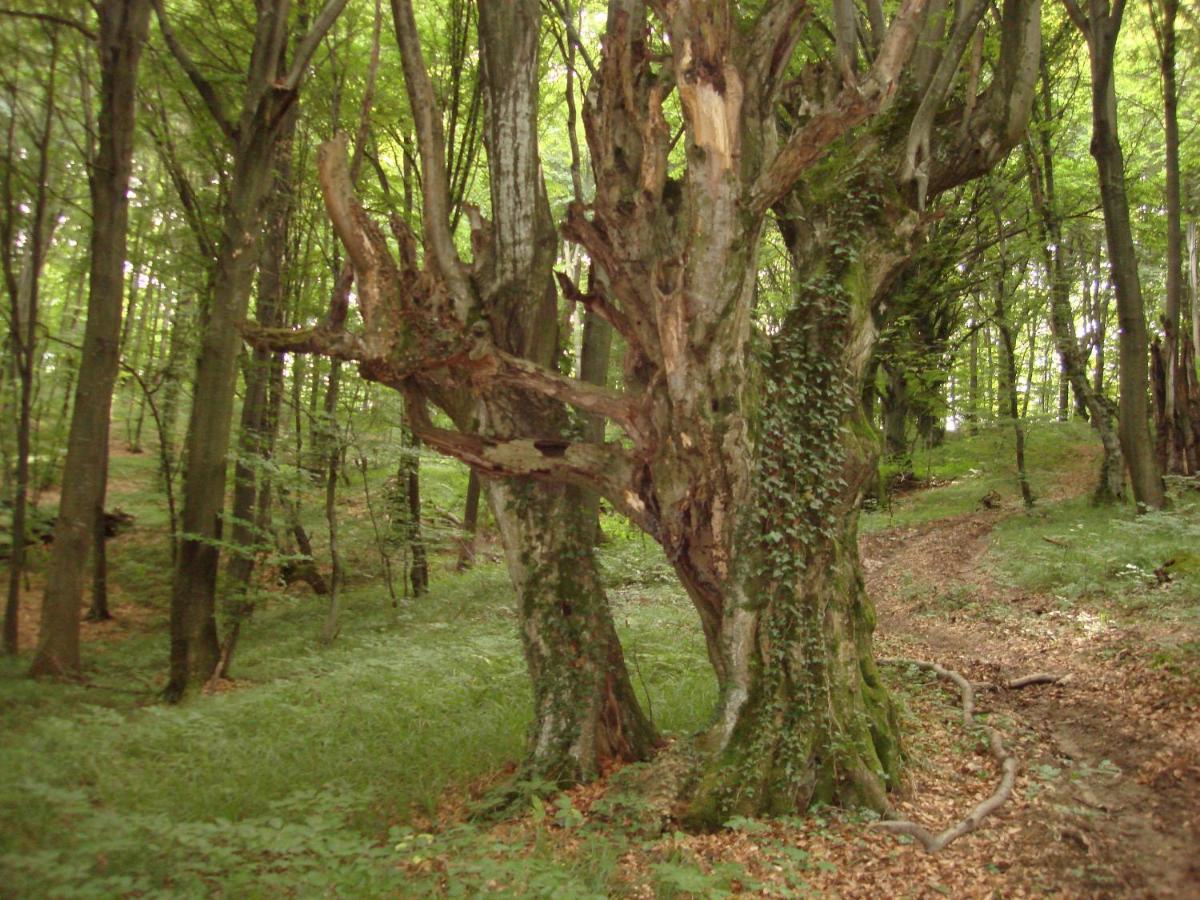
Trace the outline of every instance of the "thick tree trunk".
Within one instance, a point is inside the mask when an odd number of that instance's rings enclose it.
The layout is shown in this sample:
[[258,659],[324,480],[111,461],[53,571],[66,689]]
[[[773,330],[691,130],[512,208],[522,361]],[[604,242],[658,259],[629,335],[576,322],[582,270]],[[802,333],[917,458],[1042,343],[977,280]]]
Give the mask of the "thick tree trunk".
[[98,155],[89,177],[92,207],[88,313],[69,435],[53,549],[47,574],[37,652],[30,671],[34,675],[76,675],[80,669],[79,620],[89,556],[94,553],[92,618],[108,618],[103,519],[112,392],[118,369],[128,218],[127,186],[130,180],[133,148],[137,68],[148,25],[150,0],[107,0],[99,8],[99,49],[101,74]]
[[[533,682],[534,717],[525,767],[529,774],[561,784],[594,778],[609,762],[646,759],[657,744],[656,732],[638,707],[597,570],[590,531],[579,517],[583,499],[578,489],[527,480],[488,479],[484,483],[519,598],[519,618],[526,658]],[[535,0],[479,6],[480,69],[484,87],[492,224],[476,223],[475,291],[482,306],[490,311],[490,340],[504,352],[552,368],[558,352],[555,291],[547,291],[558,244],[539,167],[537,131],[539,8]],[[534,392],[516,389],[495,391],[477,405],[455,396],[446,403],[459,428],[493,439],[556,434],[568,440],[570,423],[563,406]],[[450,289],[462,297],[466,290],[447,228],[440,127],[431,117],[418,123],[424,170],[426,240],[434,251],[427,256]],[[394,6],[411,103],[430,109],[435,105],[421,65],[411,5],[397,1]]]
[[[872,645],[875,612],[864,588],[857,543],[857,522],[862,496],[874,473],[880,439],[855,402],[875,336],[869,305],[895,258],[881,258],[871,264],[836,262],[842,250],[799,245],[791,240],[800,272],[813,273],[800,286],[795,307],[774,343],[758,430],[759,441],[750,477],[751,513],[735,524],[734,548],[728,561],[693,553],[681,558],[681,574],[701,606],[719,605],[722,613],[710,654],[719,658],[720,697],[714,724],[698,744],[707,757],[684,818],[692,826],[717,826],[733,815],[784,814],[819,802],[886,808],[886,792],[896,785],[901,757],[897,714],[876,670]],[[699,528],[688,541],[700,546]]]
[[[581,519],[585,499],[579,490],[558,485],[489,479],[485,485],[519,599],[522,637],[533,686],[534,716],[526,762],[528,772],[558,784],[590,780],[610,762],[646,759],[657,743],[656,733],[637,703],[594,559],[592,522]],[[536,128],[538,5],[531,0],[508,6],[481,4],[479,26],[487,117],[484,135],[490,168],[495,237],[485,292],[493,309],[503,310],[495,327],[495,344],[515,354],[551,367],[557,354],[556,292],[547,290],[556,253],[556,238],[538,166]],[[512,392],[484,405],[480,420],[483,432],[506,435],[564,433],[568,424],[562,408],[534,395]]]
[[636,698],[597,569],[580,491],[574,487],[544,485],[522,480],[488,479],[485,485],[491,510],[501,535],[510,573],[519,598],[522,643],[533,686],[533,715],[524,769],[529,774],[558,785],[592,781],[614,762],[646,759],[658,743],[655,729],[642,712]]

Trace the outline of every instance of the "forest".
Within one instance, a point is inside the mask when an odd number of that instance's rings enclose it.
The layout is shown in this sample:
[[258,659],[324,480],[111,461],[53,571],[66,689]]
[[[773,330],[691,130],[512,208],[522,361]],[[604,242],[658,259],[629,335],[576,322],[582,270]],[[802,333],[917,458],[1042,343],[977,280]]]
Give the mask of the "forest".
[[0,563],[5,591],[0,679],[0,897],[806,897],[1187,897],[1200,893],[1200,8],[1182,0],[0,0],[0,328]]

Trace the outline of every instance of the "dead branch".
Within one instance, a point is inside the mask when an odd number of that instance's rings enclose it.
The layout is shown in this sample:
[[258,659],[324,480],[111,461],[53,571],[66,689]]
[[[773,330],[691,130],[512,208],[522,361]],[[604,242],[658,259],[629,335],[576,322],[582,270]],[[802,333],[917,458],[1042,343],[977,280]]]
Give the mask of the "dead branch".
[[1017,690],[1031,686],[1045,684],[1065,684],[1072,680],[1074,676],[1070,673],[1059,675],[1048,673],[1038,673],[1013,679],[998,684],[991,682],[972,682],[972,686],[975,691]]
[[[990,751],[1000,766],[1002,775],[999,785],[991,795],[974,807],[968,815],[955,825],[936,835],[916,823],[901,819],[891,819],[873,823],[873,827],[913,837],[930,853],[938,852],[960,837],[976,829],[985,817],[998,808],[1010,797],[1014,785],[1017,766],[1017,758],[1007,750],[998,730],[985,723],[983,729],[988,738]],[[971,683],[959,673],[931,662],[900,658],[879,659],[880,664],[895,665],[910,665],[933,672],[957,685],[961,695],[964,726],[971,727],[974,723],[974,689]]]
[[1070,674],[1056,675],[1048,673],[1038,673],[1010,680],[1003,686],[1009,690],[1015,690],[1034,685],[1045,684],[1058,684],[1065,683],[1073,677]]

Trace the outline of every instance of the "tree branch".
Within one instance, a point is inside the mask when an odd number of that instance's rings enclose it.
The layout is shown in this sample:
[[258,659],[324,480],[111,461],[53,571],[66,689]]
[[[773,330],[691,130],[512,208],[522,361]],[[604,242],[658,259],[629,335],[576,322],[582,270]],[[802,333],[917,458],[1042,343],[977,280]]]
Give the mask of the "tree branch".
[[522,387],[571,405],[584,412],[608,417],[622,427],[636,443],[648,439],[648,425],[638,413],[635,398],[617,391],[564,376],[537,364],[494,348],[488,348],[499,365],[494,377],[515,386]]
[[45,12],[29,12],[0,8],[0,16],[5,16],[30,19],[44,22],[49,24],[65,26],[74,29],[90,41],[95,42],[97,38],[97,34],[89,29],[81,22],[67,17]]
[[237,141],[237,130],[225,113],[220,100],[211,84],[200,72],[185,50],[178,41],[166,18],[162,0],[152,0],[155,12],[165,43],[195,87],[214,121],[226,137],[232,142]]
[[347,4],[347,0],[328,0],[311,27],[297,45],[290,70],[277,86],[287,92],[296,90],[318,46]]
[[641,349],[641,340],[629,320],[620,310],[610,305],[604,295],[594,290],[587,293],[582,292],[566,273],[556,271],[555,275],[565,298],[580,304],[606,322],[630,344]]
[[848,131],[877,112],[894,93],[900,76],[910,56],[919,31],[919,20],[927,0],[904,0],[891,24],[868,76],[860,85],[847,85],[830,107],[817,114],[793,134],[784,147],[757,180],[751,192],[750,203],[755,212],[762,213],[789,191],[799,176],[822,157],[829,146]]
[[449,227],[449,194],[441,113],[425,64],[420,45],[411,0],[391,0],[396,36],[400,48],[407,92],[416,130],[421,160],[424,235],[436,270],[448,286],[455,303],[455,311],[460,321],[465,323],[474,304],[474,295],[467,282]]
[[469,465],[484,475],[494,477],[530,477],[541,480],[579,485],[600,492],[622,512],[650,533],[655,533],[656,527],[644,504],[632,489],[633,458],[616,443],[571,442],[556,436],[549,438],[494,439],[437,427],[431,421],[420,393],[410,386],[405,392],[409,424],[414,434],[431,447]]
[[595,79],[597,75],[596,68],[573,23],[570,19],[569,11],[560,0],[542,0],[557,13],[565,28],[568,40],[580,55],[591,77]]

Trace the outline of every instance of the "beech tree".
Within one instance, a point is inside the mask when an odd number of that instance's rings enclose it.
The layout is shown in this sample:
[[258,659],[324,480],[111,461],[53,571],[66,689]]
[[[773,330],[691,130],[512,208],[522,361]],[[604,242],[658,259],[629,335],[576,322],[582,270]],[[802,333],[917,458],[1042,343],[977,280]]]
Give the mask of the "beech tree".
[[149,0],[108,0],[97,7],[99,26],[97,40],[101,74],[98,152],[89,169],[92,210],[88,313],[64,471],[62,496],[55,528],[53,553],[44,597],[37,654],[32,665],[33,674],[73,674],[79,671],[79,620],[88,557],[95,541],[103,542],[103,529],[96,529],[96,521],[103,516],[112,389],[118,370],[128,215],[127,191],[132,163],[137,70],[149,18]]
[[1161,509],[1165,504],[1164,488],[1149,427],[1149,344],[1145,312],[1125,182],[1125,163],[1118,132],[1114,61],[1117,41],[1125,9],[1125,0],[1087,0],[1083,3],[1062,0],[1069,17],[1086,39],[1090,62],[1093,130],[1090,148],[1096,162],[1104,216],[1106,243],[1120,326],[1120,387],[1118,431],[1135,501],[1140,509]]
[[182,528],[171,598],[171,670],[166,696],[179,700],[195,677],[203,683],[215,672],[219,661],[215,600],[228,454],[241,340],[236,326],[245,318],[258,261],[258,233],[275,170],[274,157],[290,121],[288,111],[297,100],[298,90],[317,47],[345,5],[347,0],[327,0],[307,31],[297,37],[289,55],[290,2],[286,0],[257,0],[254,38],[235,118],[229,118],[225,102],[171,29],[162,0],[152,0],[165,43],[194,86],[213,122],[227,142],[231,157],[231,175],[201,328],[201,337],[186,447],[187,466],[183,485]]
[[[988,16],[990,6],[905,0],[888,20],[881,5],[836,3],[830,21],[796,3],[770,3],[749,12],[725,3],[659,2],[610,1],[602,52],[582,110],[597,193],[589,206],[571,204],[561,234],[582,247],[601,276],[585,291],[560,273],[562,291],[609,323],[625,343],[622,390],[575,381],[549,366],[553,296],[532,257],[553,258],[553,232],[537,189],[536,90],[514,70],[501,91],[490,73],[486,116],[492,183],[491,221],[473,214],[471,261],[461,259],[445,226],[443,157],[408,2],[395,0],[406,79],[420,138],[425,209],[424,254],[395,222],[396,252],[350,189],[343,138],[324,145],[318,162],[328,212],[356,270],[362,332],[318,328],[291,335],[260,333],[259,341],[355,360],[364,376],[405,392],[412,429],[424,442],[488,475],[493,508],[518,521],[524,533],[505,538],[511,568],[558,611],[524,609],[522,625],[537,697],[555,696],[557,668],[538,665],[569,647],[579,585],[547,579],[545,565],[573,551],[561,542],[568,516],[539,502],[527,479],[594,489],[662,545],[697,609],[721,692],[711,728],[696,743],[698,767],[683,818],[696,826],[723,822],[731,813],[783,812],[821,801],[884,806],[901,758],[894,709],[875,667],[872,649],[873,609],[863,589],[855,538],[858,505],[873,468],[878,442],[857,401],[876,332],[874,313],[926,224],[925,202],[996,164],[1024,133],[1038,70],[1041,8],[1037,0],[1009,0]],[[773,214],[795,268],[792,307],[772,334],[754,325],[759,237]],[[485,66],[514,59],[529,42],[537,5],[526,2],[502,13],[480,3],[480,42]],[[566,408],[606,417],[624,432],[619,442],[579,439]],[[537,730],[557,728],[574,715],[562,696],[536,706]],[[485,426],[473,429],[447,398],[469,397]],[[676,104],[684,132],[676,162],[668,116]],[[450,412],[454,428],[440,424],[427,410],[431,400]]]

